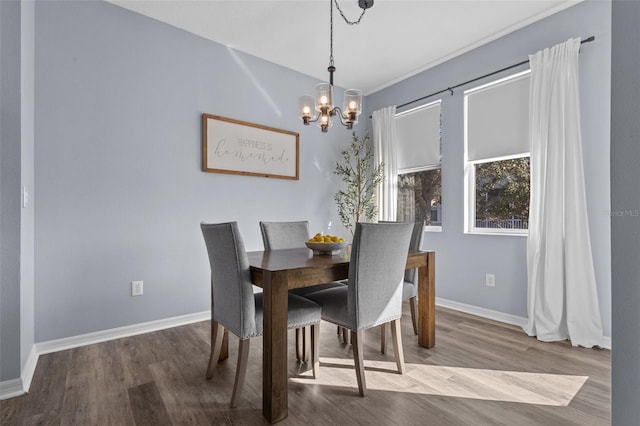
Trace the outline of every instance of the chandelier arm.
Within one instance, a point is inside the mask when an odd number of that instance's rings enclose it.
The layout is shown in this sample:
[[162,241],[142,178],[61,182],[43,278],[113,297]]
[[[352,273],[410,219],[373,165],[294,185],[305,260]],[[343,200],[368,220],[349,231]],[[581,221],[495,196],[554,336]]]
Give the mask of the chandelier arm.
[[334,114],[338,116],[341,124],[349,129],[353,128],[353,121],[347,116],[343,113],[340,107],[336,106],[335,106],[333,110]]
[[320,112],[316,112],[313,119],[309,118],[304,119],[304,122],[305,124],[317,122],[319,119],[321,115],[321,113]]

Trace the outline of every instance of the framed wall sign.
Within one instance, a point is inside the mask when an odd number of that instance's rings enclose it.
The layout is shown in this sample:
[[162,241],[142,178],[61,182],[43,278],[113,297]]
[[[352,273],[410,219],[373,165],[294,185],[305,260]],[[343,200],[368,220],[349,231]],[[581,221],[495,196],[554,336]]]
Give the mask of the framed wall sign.
[[203,114],[203,171],[209,172],[247,175],[296,180],[299,180],[299,134],[294,132],[208,114]]

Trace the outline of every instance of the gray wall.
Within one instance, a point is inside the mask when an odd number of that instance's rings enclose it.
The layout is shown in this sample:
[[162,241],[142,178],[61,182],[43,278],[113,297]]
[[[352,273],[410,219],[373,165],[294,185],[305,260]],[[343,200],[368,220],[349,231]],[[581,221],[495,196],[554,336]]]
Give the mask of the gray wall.
[[[297,117],[298,97],[313,90],[314,79],[236,51],[105,2],[37,2],[36,7],[36,74],[35,179],[36,341],[39,342],[174,316],[209,310],[209,268],[199,222],[237,220],[248,250],[262,249],[258,221],[309,219],[311,232],[326,231],[330,221],[334,232],[341,232],[332,198],[336,185],[332,170],[340,148],[350,141],[350,132],[338,124],[325,135],[315,126],[304,127]],[[300,177],[297,181],[201,172],[201,117],[202,112],[300,132]],[[144,280],[144,297],[130,297],[130,281]]]
[[638,44],[640,37],[640,1],[614,0],[612,4],[612,55],[611,156],[611,203],[613,211],[630,213],[612,217],[612,275],[613,309],[612,393],[612,426],[623,426],[637,424],[640,417],[640,407],[638,395],[640,388],[640,277],[640,188],[640,139],[640,48]]
[[[580,58],[582,123],[589,219],[600,307],[605,335],[611,336],[611,269],[609,201],[609,184],[610,38],[610,3],[601,1],[587,1],[540,21],[367,97],[367,115],[380,108],[390,105],[398,105],[525,60],[529,54],[577,36],[596,36],[596,42],[583,45]],[[521,236],[464,235],[464,159],[463,90],[527,68],[525,66],[477,82],[456,90],[453,96],[442,94],[443,140],[442,159],[443,193],[443,229],[441,233],[426,233],[423,247],[436,249],[437,254],[437,297],[523,317],[527,316],[526,238]],[[494,273],[496,277],[496,288],[485,287],[485,273]]]
[[21,369],[20,360],[20,201],[21,184],[20,139],[20,3],[16,1],[0,1],[0,164],[0,320],[0,381],[14,379],[20,376]]
[[35,341],[35,265],[34,258],[35,230],[34,199],[34,128],[35,124],[34,109],[35,94],[34,79],[35,66],[34,59],[35,13],[35,2],[22,0],[21,5],[21,80],[20,84],[21,92],[20,100],[21,116],[21,184],[27,192],[27,203],[21,210],[20,239],[20,340],[21,364],[24,368]]

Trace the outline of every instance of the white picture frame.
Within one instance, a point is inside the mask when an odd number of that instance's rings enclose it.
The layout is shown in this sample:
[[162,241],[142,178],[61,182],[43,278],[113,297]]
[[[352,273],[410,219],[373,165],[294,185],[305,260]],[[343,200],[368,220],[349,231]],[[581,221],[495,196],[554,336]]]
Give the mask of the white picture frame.
[[203,172],[234,174],[297,180],[299,179],[299,133],[209,114],[203,114]]

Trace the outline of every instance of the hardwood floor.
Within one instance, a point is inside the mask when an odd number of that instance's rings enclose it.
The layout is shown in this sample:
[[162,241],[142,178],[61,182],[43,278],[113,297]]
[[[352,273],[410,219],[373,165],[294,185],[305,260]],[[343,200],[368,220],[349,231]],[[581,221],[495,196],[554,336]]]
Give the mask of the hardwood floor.
[[[289,415],[282,425],[555,425],[608,425],[610,414],[610,350],[573,348],[567,343],[542,343],[527,336],[517,327],[442,308],[437,308],[437,345],[429,350],[419,347],[413,331],[407,303],[402,321],[402,334],[406,368],[406,375],[397,375],[393,352],[390,348],[385,355],[380,354],[379,328],[366,332],[364,352],[368,392],[366,397],[359,397],[350,345],[342,343],[333,325],[323,322],[321,326],[320,355],[321,366],[318,380],[311,380],[309,366],[296,362],[293,331],[289,334]],[[261,392],[262,340],[252,341],[245,387],[238,408],[228,409],[233,385],[238,343],[235,337],[230,338],[230,359],[218,365],[213,381],[205,380],[209,351],[209,321],[40,356],[29,394],[0,402],[0,424],[6,425],[263,425]]]

